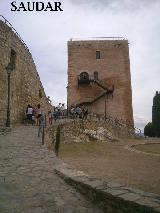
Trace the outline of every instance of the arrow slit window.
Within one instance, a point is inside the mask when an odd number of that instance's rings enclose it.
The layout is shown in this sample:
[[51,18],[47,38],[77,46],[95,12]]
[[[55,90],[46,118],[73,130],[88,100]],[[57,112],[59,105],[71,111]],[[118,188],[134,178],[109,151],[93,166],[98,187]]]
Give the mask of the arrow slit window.
[[96,59],[101,59],[101,52],[100,51],[96,51]]

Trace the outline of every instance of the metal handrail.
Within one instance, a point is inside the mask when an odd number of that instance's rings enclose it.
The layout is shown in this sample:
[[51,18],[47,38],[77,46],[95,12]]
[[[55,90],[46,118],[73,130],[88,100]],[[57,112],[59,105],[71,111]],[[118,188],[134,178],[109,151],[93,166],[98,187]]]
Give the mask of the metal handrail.
[[[88,121],[90,120],[91,122],[92,118],[96,118],[100,121],[105,122],[103,123],[107,123],[117,128],[122,129],[128,129],[128,133],[132,134],[133,135],[140,134],[142,133],[141,129],[140,129],[135,126],[130,124],[126,121],[122,119],[113,118],[112,116],[107,115],[105,119],[105,117],[101,115],[101,116],[94,113],[90,113],[88,116]],[[73,119],[75,118],[70,115],[72,114],[67,115],[69,116],[64,116],[62,117],[67,118]]]
[[109,123],[113,126],[119,127],[120,129],[125,128],[123,129],[134,130],[134,133],[138,132],[136,133],[141,134],[141,130],[140,129],[136,127],[131,125],[132,124],[129,124],[125,121],[121,119],[120,120],[116,118],[116,119],[110,116],[106,116],[106,118],[103,117],[105,116],[101,116],[101,117],[103,120],[104,121],[107,123]]
[[139,128],[138,128],[127,123],[123,120],[121,119],[122,120],[116,119],[115,121],[115,119],[111,117],[108,119],[112,120],[112,123],[116,124],[121,128],[129,128],[130,130],[134,130],[135,134],[136,132],[137,131],[140,135],[141,131]]
[[29,52],[29,49],[25,42],[24,41],[21,37],[16,30],[12,25],[4,16],[0,14],[0,17],[1,21],[2,21],[9,26],[12,30],[17,36],[25,47]]

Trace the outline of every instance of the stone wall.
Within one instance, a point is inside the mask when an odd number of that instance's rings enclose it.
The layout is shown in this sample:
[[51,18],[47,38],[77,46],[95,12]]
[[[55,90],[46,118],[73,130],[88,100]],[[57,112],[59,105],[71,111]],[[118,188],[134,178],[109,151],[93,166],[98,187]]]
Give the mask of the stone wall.
[[156,194],[146,192],[136,189],[124,186],[124,185],[112,182],[107,182],[88,175],[81,171],[77,171],[66,164],[59,161],[60,162],[56,162],[56,167],[55,172],[69,184],[74,187],[95,204],[97,204],[104,212],[111,213],[153,213],[160,212],[160,196]]
[[26,105],[30,104],[34,107],[39,103],[40,103],[44,112],[47,112],[52,107],[49,103],[46,96],[39,76],[34,62],[31,54],[24,44],[10,27],[2,21],[0,21],[0,126],[5,126],[6,122],[7,112],[7,89],[8,91],[7,82],[7,73],[5,68],[8,64],[10,60],[11,48],[15,51],[17,56],[16,59],[16,67],[11,74],[11,124],[22,122],[25,116]]
[[45,130],[45,135],[44,140],[49,149],[53,149],[54,146],[53,146],[56,141],[56,135],[58,125],[60,128],[60,143],[86,143],[94,141],[103,142],[117,142],[122,139],[127,138],[136,138],[135,133],[133,127],[123,126],[118,125],[120,124],[112,123],[107,121],[93,120],[86,120],[74,119],[76,120],[70,119],[65,120],[61,120],[56,122],[52,126],[48,126]]
[[[132,98],[131,86],[130,67],[129,55],[128,40],[100,40],[92,41],[69,41],[68,44],[68,105],[70,106],[73,104],[79,104],[83,102],[89,102],[93,100],[97,97],[104,93],[104,90],[95,83],[93,82],[87,85],[83,84],[82,85],[78,84],[78,77],[81,72],[87,72],[93,78],[94,72],[98,72],[98,80],[102,86],[111,89],[114,84],[114,87],[113,97],[108,98],[105,96],[103,96],[93,103],[88,105],[89,111],[97,114],[104,115],[105,113],[105,98],[106,100],[106,113],[114,118],[122,119],[125,120],[132,125],[133,123]],[[96,51],[100,51],[101,57],[100,59],[96,59]]]

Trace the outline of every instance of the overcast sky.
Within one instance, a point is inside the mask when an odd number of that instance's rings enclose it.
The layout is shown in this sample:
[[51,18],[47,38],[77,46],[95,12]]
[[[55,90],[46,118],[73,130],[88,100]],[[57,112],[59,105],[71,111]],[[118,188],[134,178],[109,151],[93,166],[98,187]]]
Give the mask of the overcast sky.
[[[160,90],[160,11],[160,0],[67,0],[61,1],[64,12],[11,12],[10,0],[0,0],[0,14],[4,15],[13,25],[26,43],[30,50],[34,59],[44,87],[47,95],[50,96],[54,104],[61,102],[66,102],[67,70],[67,41],[71,38],[84,38],[109,36],[122,36],[128,39],[130,44],[130,57],[131,69],[134,117],[136,125],[142,126],[147,122],[151,120],[152,100],[156,90]],[[17,6],[19,1],[17,0]],[[51,0],[50,2],[55,2]]]

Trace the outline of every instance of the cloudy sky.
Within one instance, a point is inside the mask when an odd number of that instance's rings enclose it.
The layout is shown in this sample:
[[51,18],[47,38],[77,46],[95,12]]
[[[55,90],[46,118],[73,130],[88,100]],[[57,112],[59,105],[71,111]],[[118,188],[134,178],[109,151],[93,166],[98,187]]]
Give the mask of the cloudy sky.
[[[92,37],[122,36],[128,39],[130,44],[130,56],[131,68],[133,100],[134,119],[137,126],[142,126],[151,119],[152,100],[156,90],[160,90],[160,11],[160,0],[61,0],[62,4],[63,12],[11,12],[11,0],[0,0],[0,13],[8,19],[16,29],[28,46],[32,54],[46,92],[47,96],[50,96],[54,104],[61,102],[66,102],[67,70],[67,41],[71,38],[79,38],[86,39]],[[16,0],[17,6],[20,1]],[[46,3],[49,0],[42,0]],[[55,1],[51,0],[49,1],[53,3]]]

